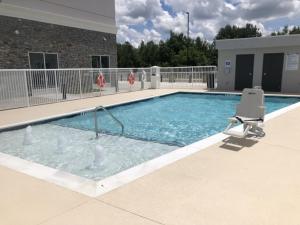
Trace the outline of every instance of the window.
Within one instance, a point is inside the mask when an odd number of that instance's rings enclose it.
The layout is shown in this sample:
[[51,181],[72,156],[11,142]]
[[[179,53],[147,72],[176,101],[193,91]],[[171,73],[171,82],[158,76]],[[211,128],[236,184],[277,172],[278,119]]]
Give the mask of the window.
[[58,67],[58,58],[57,54],[47,53],[45,55],[45,59],[46,69],[57,69]]
[[92,56],[92,68],[101,68],[100,57],[101,56]]
[[109,68],[110,64],[109,66],[109,56],[101,56],[101,67],[104,68]]
[[110,67],[109,56],[92,56],[92,68],[108,68]]
[[44,69],[45,65],[44,64],[44,58],[43,53],[29,53],[29,57],[30,67],[32,69]]
[[[58,55],[55,53],[38,53],[30,52],[29,55],[29,64],[31,69],[57,69],[58,67]],[[54,72],[50,70],[51,71],[35,71],[30,74],[30,79],[31,83],[30,90],[33,88],[42,88],[55,87],[56,83],[55,73]]]
[[57,69],[58,67],[58,55],[55,53],[29,53],[29,58],[30,68],[33,69]]

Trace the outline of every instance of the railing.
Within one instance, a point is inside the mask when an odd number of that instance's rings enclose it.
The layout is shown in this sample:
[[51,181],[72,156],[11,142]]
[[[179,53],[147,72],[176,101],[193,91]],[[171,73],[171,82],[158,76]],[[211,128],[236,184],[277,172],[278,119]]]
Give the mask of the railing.
[[200,66],[198,67],[163,67],[160,69],[161,81],[161,88],[193,88],[191,89],[200,88],[215,88],[217,84],[216,76],[217,70],[217,66]]
[[[58,69],[36,70],[0,70],[0,110],[51,103],[107,95],[118,93],[142,90],[151,88],[151,82],[152,68],[120,68],[94,69],[89,68],[85,69]],[[216,85],[216,73],[217,69],[214,65],[207,67],[160,67],[161,81],[161,88],[210,88]],[[105,85],[99,89],[96,83],[99,73],[102,73],[105,79]],[[135,76],[135,82],[131,85],[128,81],[128,76],[131,71]]]
[[121,129],[121,135],[125,134],[124,133],[124,127],[123,123],[119,120],[108,110],[103,106],[99,106],[94,109],[94,117],[95,129],[96,137],[97,139],[100,132],[98,128],[98,122],[97,115],[97,111],[100,109],[104,110],[104,112],[106,112],[116,123],[120,125]]
[[[50,103],[54,103],[63,101],[80,99],[105,95],[114,94],[118,92],[125,92],[141,90],[150,88],[150,68],[126,69],[119,69],[112,68],[108,69],[65,69],[43,70],[0,70],[0,110],[21,107],[31,106]],[[104,87],[99,88],[96,83],[96,79],[100,72],[104,75],[105,81]],[[132,70],[135,75],[135,81],[133,85],[130,85],[127,80],[128,75]],[[146,77],[143,82],[141,79],[143,71],[145,71]]]

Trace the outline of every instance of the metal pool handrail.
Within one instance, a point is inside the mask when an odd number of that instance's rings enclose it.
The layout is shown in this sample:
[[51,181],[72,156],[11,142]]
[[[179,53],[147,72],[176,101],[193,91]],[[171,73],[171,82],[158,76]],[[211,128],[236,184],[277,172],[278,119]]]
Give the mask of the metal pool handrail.
[[116,122],[121,126],[122,131],[121,135],[125,134],[124,133],[124,127],[123,123],[119,120],[108,110],[103,106],[97,106],[99,107],[95,107],[94,111],[94,115],[95,127],[96,138],[98,138],[99,131],[98,130],[97,114],[97,110],[101,109],[105,112]]

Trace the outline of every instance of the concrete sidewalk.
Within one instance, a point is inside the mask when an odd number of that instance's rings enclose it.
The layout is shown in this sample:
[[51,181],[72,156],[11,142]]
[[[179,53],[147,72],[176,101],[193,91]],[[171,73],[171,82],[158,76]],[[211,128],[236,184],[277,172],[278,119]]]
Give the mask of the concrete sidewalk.
[[[258,141],[251,140],[243,141],[235,139],[229,139],[229,144],[220,143],[201,151],[97,198],[90,198],[57,186],[5,168],[0,167],[0,225],[64,225],[68,224],[77,225],[85,224],[90,225],[107,224],[120,225],[128,224],[133,225],[137,224],[196,225],[259,225],[263,224],[272,225],[298,225],[300,221],[300,143],[298,139],[300,135],[300,107],[267,122],[265,129],[267,136]],[[162,93],[170,93],[170,90],[137,92],[93,99],[88,102],[83,101],[79,106],[75,102],[58,103],[60,107],[49,105],[0,112],[1,124],[13,123],[72,111],[105,103],[109,104],[136,99]]]

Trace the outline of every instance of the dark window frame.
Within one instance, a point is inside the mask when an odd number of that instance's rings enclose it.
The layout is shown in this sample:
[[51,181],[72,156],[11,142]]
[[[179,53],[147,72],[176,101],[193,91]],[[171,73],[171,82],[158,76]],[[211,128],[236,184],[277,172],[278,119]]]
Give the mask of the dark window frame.
[[[110,68],[110,55],[91,55],[91,67],[94,68],[104,68],[102,64],[102,57],[107,57],[108,59],[108,67],[104,67],[106,68]],[[101,67],[93,67],[93,57],[99,57],[99,58],[98,62],[99,60],[99,66]]]
[[32,69],[31,66],[30,54],[42,54],[43,56],[43,62],[44,68],[40,68],[43,69],[47,69],[46,66],[46,55],[56,55],[57,63],[57,69],[61,68],[60,67],[59,64],[60,66],[59,61],[59,54],[55,52],[28,52],[28,56],[29,68]]

